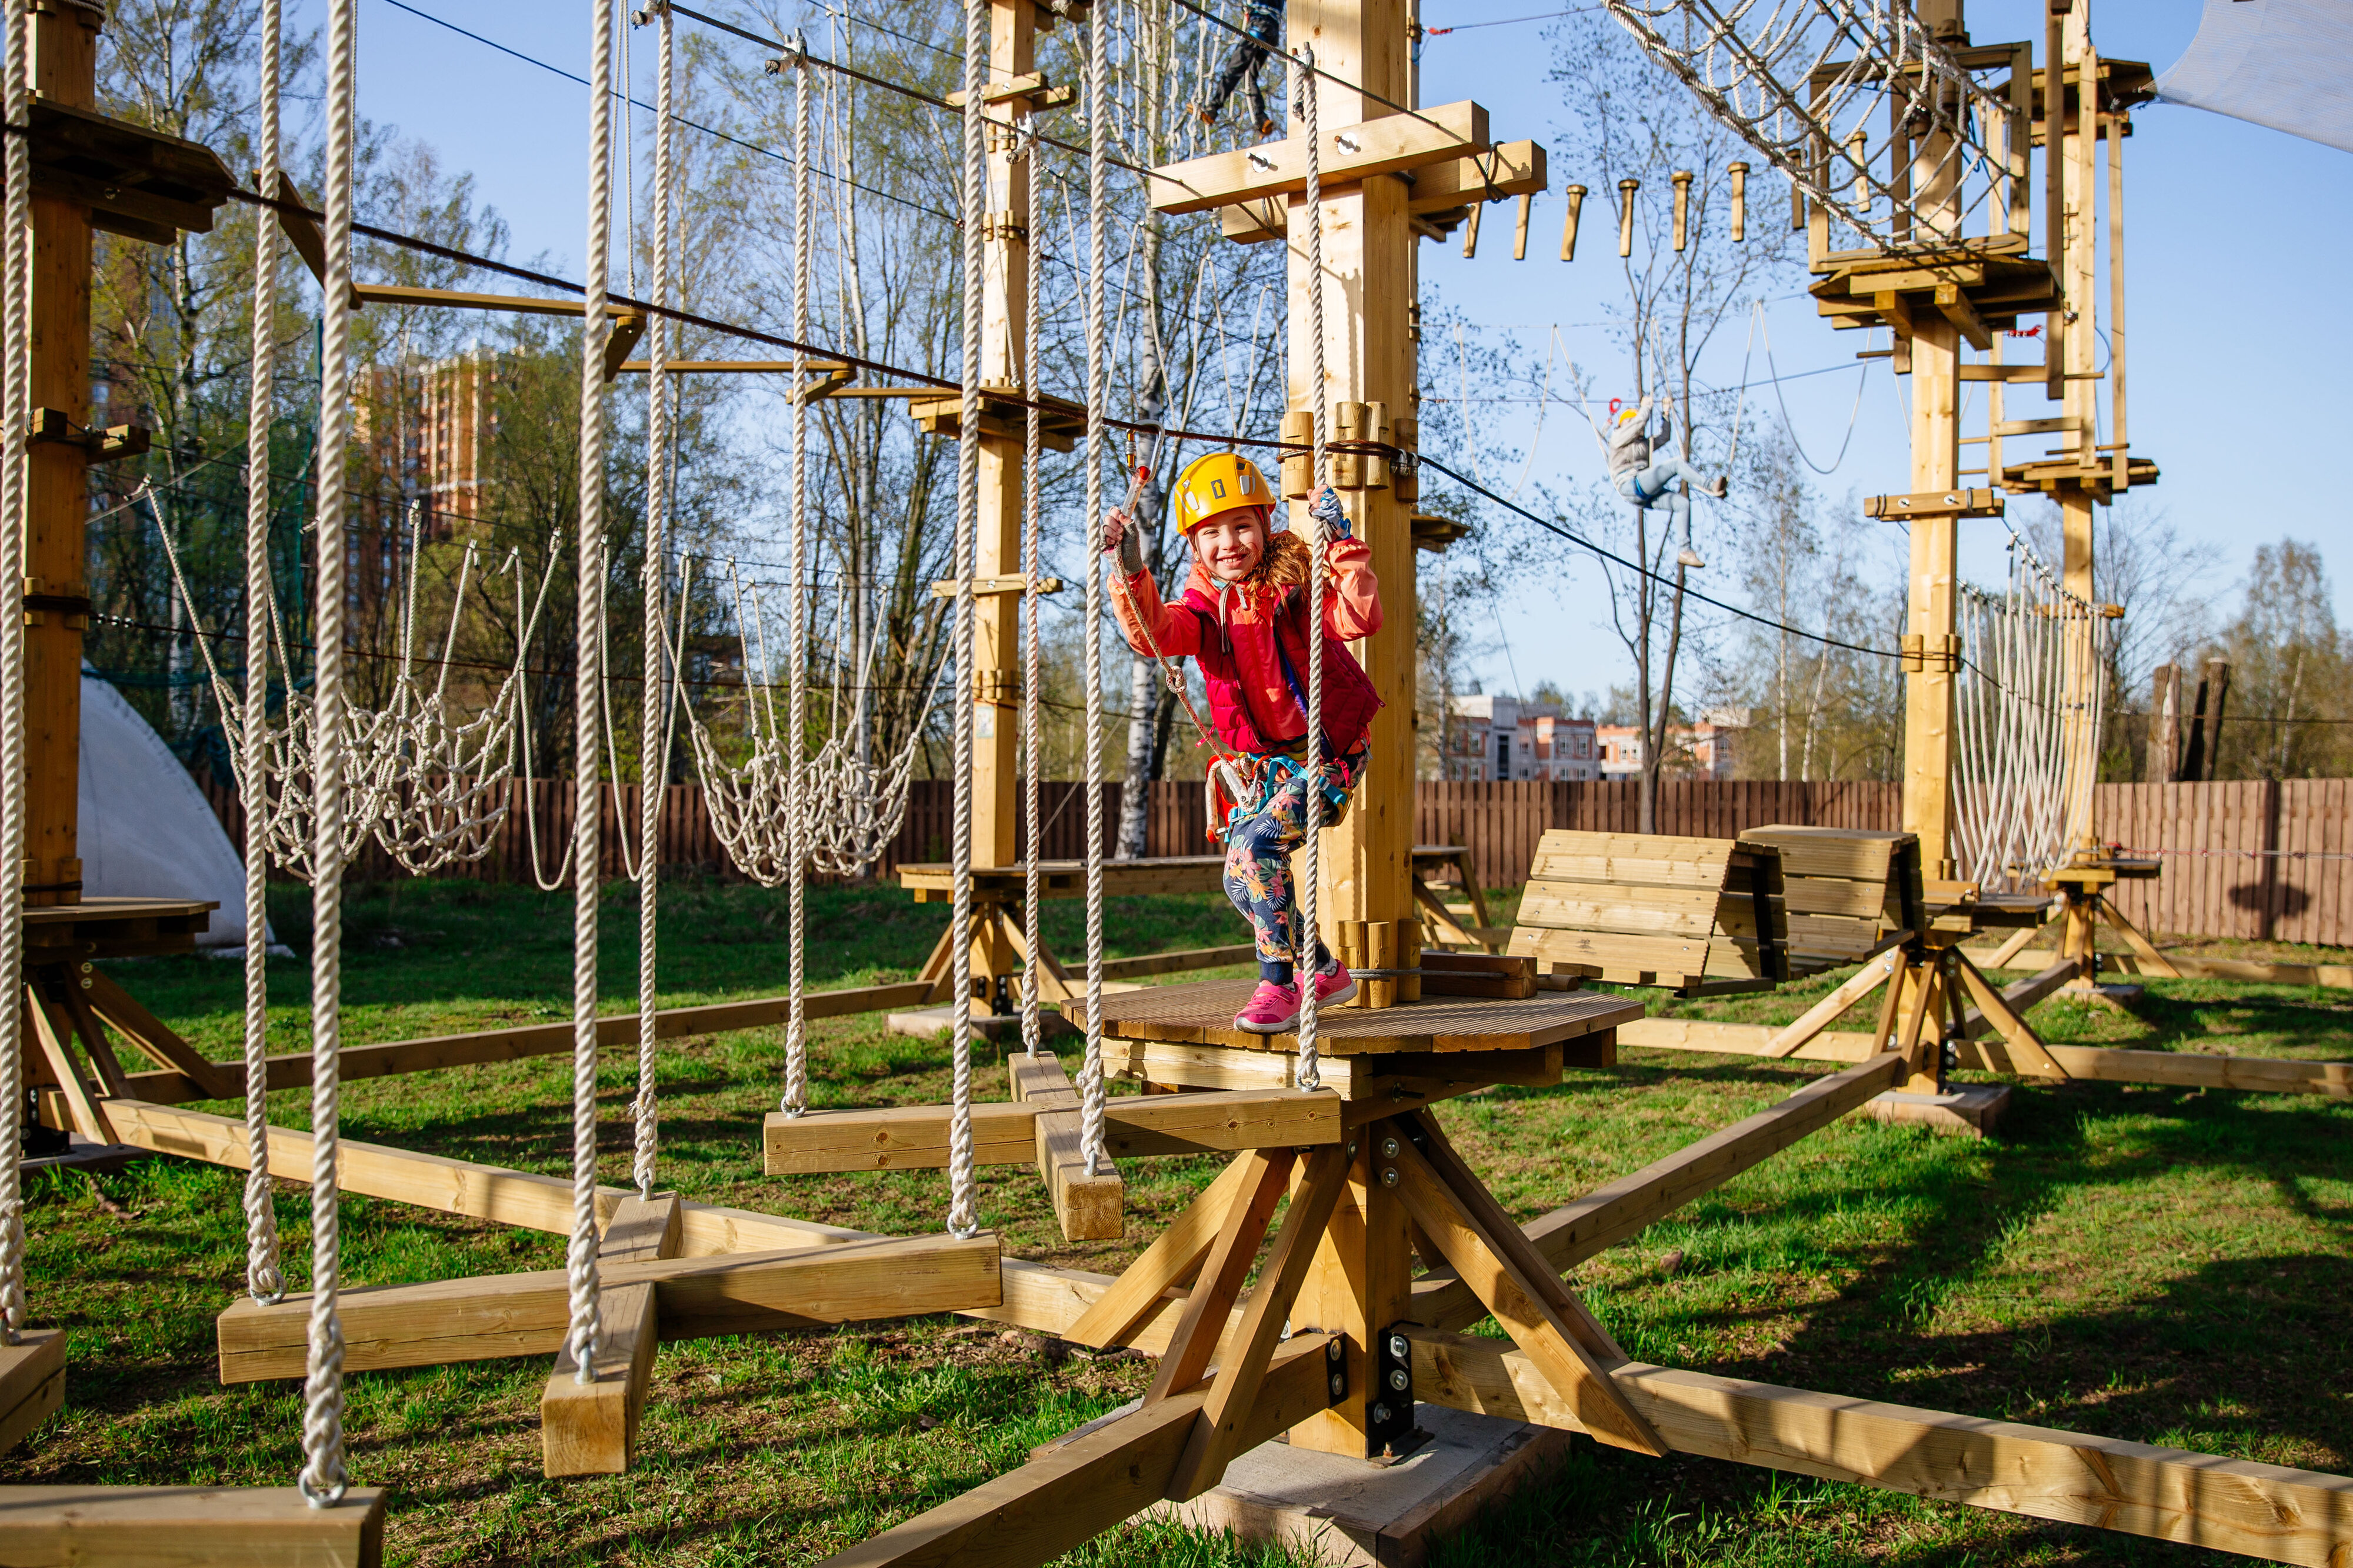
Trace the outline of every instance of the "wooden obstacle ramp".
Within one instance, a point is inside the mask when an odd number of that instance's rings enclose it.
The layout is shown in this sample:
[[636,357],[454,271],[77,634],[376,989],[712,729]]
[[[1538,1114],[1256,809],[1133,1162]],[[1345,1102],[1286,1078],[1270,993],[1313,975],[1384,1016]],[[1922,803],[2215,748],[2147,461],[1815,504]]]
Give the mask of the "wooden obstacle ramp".
[[1780,849],[1747,839],[1715,839],[1553,829],[1541,837],[1507,952],[1535,958],[1549,969],[1619,984],[1662,986],[1685,994],[1767,987],[1788,978]]

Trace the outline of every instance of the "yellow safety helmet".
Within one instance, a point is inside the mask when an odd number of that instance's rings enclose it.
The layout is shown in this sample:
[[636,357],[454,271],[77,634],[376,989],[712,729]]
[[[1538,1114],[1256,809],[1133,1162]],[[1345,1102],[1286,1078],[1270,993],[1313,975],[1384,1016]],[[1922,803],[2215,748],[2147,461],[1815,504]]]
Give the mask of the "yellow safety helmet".
[[1187,533],[1221,513],[1242,507],[1261,507],[1271,514],[1281,504],[1257,466],[1235,452],[1215,452],[1196,458],[1182,470],[1176,481],[1173,498],[1175,518],[1181,531]]

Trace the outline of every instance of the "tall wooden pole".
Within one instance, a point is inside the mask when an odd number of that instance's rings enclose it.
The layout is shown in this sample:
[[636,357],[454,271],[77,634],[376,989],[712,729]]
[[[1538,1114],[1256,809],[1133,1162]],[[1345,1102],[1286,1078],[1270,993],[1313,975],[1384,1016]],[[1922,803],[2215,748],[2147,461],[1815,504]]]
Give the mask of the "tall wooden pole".
[[[963,695],[975,703],[975,776],[972,783],[972,854],[974,866],[1000,867],[1015,864],[1021,701],[1020,595],[978,595],[974,607],[976,648],[974,688]],[[1011,132],[988,127],[981,375],[985,387],[1034,386],[1027,342],[1029,188]],[[979,458],[979,515],[976,573],[983,580],[1021,572],[1024,441],[1019,435],[983,434]],[[988,79],[992,89],[1035,70],[1036,0],[994,0],[991,9]],[[996,982],[1015,973],[1018,963],[997,921],[983,923],[974,937],[973,973]],[[987,106],[989,119],[1016,121],[1024,106],[1018,99]]]
[[[1325,184],[1316,214],[1299,195],[1290,198],[1287,237],[1289,279],[1289,406],[1379,400],[1398,412],[1410,408],[1416,371],[1411,333],[1415,258],[1404,181],[1382,175],[1360,184]],[[1407,922],[1415,918],[1409,874],[1414,820],[1412,559],[1409,511],[1388,489],[1342,491],[1356,533],[1368,544],[1386,605],[1384,629],[1353,647],[1387,704],[1372,724],[1367,766],[1346,820],[1323,836],[1319,904],[1325,941],[1334,942],[1338,921]],[[1371,1406],[1379,1401],[1365,1356],[1376,1335],[1408,1314],[1410,1252],[1405,1216],[1393,1194],[1377,1184],[1371,1137],[1359,1140],[1348,1191],[1322,1244],[1292,1319],[1345,1334],[1350,1359],[1345,1399],[1292,1431],[1293,1446],[1365,1457]],[[1291,49],[1311,45],[1322,76],[1311,79],[1330,159],[1332,130],[1397,112],[1349,83],[1398,104],[1412,101],[1407,0],[1289,0],[1286,38]],[[1308,385],[1313,364],[1311,289],[1324,293],[1325,382]],[[1308,225],[1321,223],[1324,276],[1308,273]],[[1293,527],[1305,529],[1304,502],[1293,502]]]
[[[52,607],[27,613],[26,711],[28,816],[23,874],[27,906],[79,903],[82,866],[77,847],[81,653],[87,615]],[[87,206],[58,196],[35,194],[31,202],[34,234],[30,395],[34,406],[60,411],[77,430],[89,425],[92,229]],[[86,601],[87,449],[77,442],[46,442],[30,447],[25,593]],[[36,89],[43,98],[71,108],[94,108],[96,52],[102,11],[76,0],[49,0],[37,9],[32,30]]]
[[[2098,63],[2089,37],[2088,0],[2075,0],[2063,24],[2063,79],[2072,74],[2077,88],[2076,110],[2062,117],[2046,140],[2046,153],[2062,166],[2065,233],[2063,265],[2065,395],[2062,409],[2073,426],[2081,479],[2058,486],[2056,493],[2063,521],[2064,589],[2081,602],[2095,603],[2094,518],[2099,484],[2107,478],[2098,448],[2097,261],[2094,225],[2098,142]],[[2092,842],[2091,795],[2096,771],[2099,739],[2093,695],[2103,673],[2097,667],[2094,624],[2087,616],[2073,616],[2064,620],[2063,745],[2066,753],[2069,791],[2067,819],[2077,826],[2079,840],[2065,848],[2085,847]]]

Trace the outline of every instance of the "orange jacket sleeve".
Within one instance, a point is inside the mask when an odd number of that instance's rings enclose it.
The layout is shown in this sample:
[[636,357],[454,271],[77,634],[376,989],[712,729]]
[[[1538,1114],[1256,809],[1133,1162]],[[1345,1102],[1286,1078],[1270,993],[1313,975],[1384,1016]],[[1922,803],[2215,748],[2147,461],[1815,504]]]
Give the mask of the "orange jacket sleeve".
[[1333,538],[1326,547],[1327,590],[1324,601],[1324,620],[1328,635],[1345,642],[1372,635],[1384,624],[1377,576],[1370,567],[1370,548],[1361,539]]
[[1200,634],[1200,619],[1189,612],[1172,609],[1165,604],[1148,569],[1127,577],[1114,576],[1111,599],[1123,633],[1133,651],[1149,658],[1156,648],[1159,655],[1169,658],[1198,655]]

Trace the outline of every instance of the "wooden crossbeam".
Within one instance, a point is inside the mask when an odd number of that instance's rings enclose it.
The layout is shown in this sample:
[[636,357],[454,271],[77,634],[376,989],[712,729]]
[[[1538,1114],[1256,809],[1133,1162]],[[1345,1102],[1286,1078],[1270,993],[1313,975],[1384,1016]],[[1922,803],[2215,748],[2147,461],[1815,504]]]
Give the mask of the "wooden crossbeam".
[[[1115,1157],[1194,1153],[1260,1147],[1323,1145],[1343,1137],[1342,1101],[1330,1091],[1266,1089],[1173,1096],[1121,1096],[1105,1102],[1105,1147]],[[769,1174],[945,1167],[951,1107],[913,1106],[849,1110],[812,1110],[797,1117],[769,1112],[763,1128],[765,1172]],[[1038,1123],[1055,1105],[1035,1101],[978,1102],[971,1108],[975,1158],[979,1164],[1025,1164],[1037,1158]],[[1018,1055],[1011,1062],[1016,1075],[1036,1072]]]
[[[569,1052],[575,1042],[569,1021],[345,1047],[341,1069],[345,1081]],[[789,998],[775,996],[661,1010],[657,1016],[657,1037],[669,1039],[767,1026],[784,1022],[789,1015]],[[129,1075],[131,1096],[152,1104],[171,1104],[212,1098],[241,1098],[245,1089],[241,1062],[212,1062],[213,1079],[202,1084],[183,1070]],[[928,984],[901,984],[807,993],[805,1017],[828,1017],[920,1005],[930,990]],[[311,1056],[307,1049],[267,1058],[267,1087],[272,1090],[310,1084]],[[632,1012],[599,1018],[596,1030],[600,1047],[637,1043],[638,1019]]]
[[[548,1477],[624,1473],[628,1470],[659,1338],[657,1289],[649,1281],[607,1286],[599,1291],[600,1337],[594,1381],[581,1382],[574,1349],[568,1342],[559,1353],[541,1404],[543,1471]],[[610,1221],[597,1251],[600,1265],[675,1258],[682,1238],[681,1202],[673,1194],[650,1199],[625,1198]]]
[[1247,1181],[1255,1179],[1251,1163],[1246,1157],[1235,1159],[1162,1233],[1150,1247],[1073,1321],[1059,1331],[1059,1337],[1089,1346],[1104,1347],[1124,1344],[1139,1326],[1175,1300],[1170,1292],[1191,1282],[1215,1241],[1222,1221]]
[[[1029,1568],[1075,1548],[1164,1498],[1208,1392],[1203,1385],[1175,1394],[1051,1448],[1029,1462],[826,1561],[819,1568]],[[1274,1352],[1256,1400],[1246,1409],[1235,1441],[1240,1449],[1254,1447],[1330,1405],[1324,1362],[1333,1336],[1308,1331],[1285,1342]]]
[[2068,1074],[2052,1056],[2046,1044],[1962,950],[1953,949],[1952,960],[1965,986],[1977,1000],[1985,1017],[2002,1037],[2010,1055],[2013,1070],[2066,1081]]
[[[1514,197],[1524,200],[1548,188],[1547,155],[1543,144],[1525,140],[1496,144],[1485,153],[1427,164],[1414,170],[1406,209],[1410,216],[1423,216],[1457,210],[1473,204]],[[1222,237],[1245,245],[1281,238],[1288,232],[1288,202],[1279,196],[1224,205],[1219,212]]]
[[[354,298],[362,302],[415,306],[432,306],[527,314],[581,317],[586,311],[586,300],[568,300],[376,283],[353,283]],[[611,301],[607,311],[616,317],[637,313],[635,307]]]
[[[2353,1553],[2353,1479],[1631,1363],[1614,1373],[1615,1383],[1677,1451],[2316,1568],[2334,1568]],[[1530,1357],[1495,1340],[1414,1329],[1415,1384],[1418,1396],[1456,1408],[1573,1430],[1582,1426]]]
[[312,1509],[297,1487],[241,1489],[206,1487],[0,1486],[0,1532],[7,1563],[32,1565],[98,1563],[196,1568],[204,1564],[269,1564],[275,1568],[375,1568],[381,1563],[385,1490],[353,1487],[334,1508]]
[[66,1359],[66,1336],[63,1330],[24,1330],[16,1345],[0,1345],[0,1453],[7,1452],[62,1405]]
[[[1475,102],[1465,100],[1416,110],[1325,132],[1318,174],[1326,189],[1378,174],[1440,163],[1489,150],[1487,111]],[[1303,191],[1306,174],[1305,149],[1296,137],[1160,167],[1150,176],[1155,210],[1180,214]]]
[[[1900,1054],[1889,1051],[1847,1071],[1818,1079],[1793,1096],[1532,1222],[1525,1228],[1530,1241],[1556,1274],[1616,1244],[1900,1082],[1906,1069]],[[1413,1299],[1415,1321],[1446,1328],[1465,1327],[1484,1313],[1475,1292],[1461,1279],[1436,1274],[1415,1283]]]
[[[1088,1170],[1081,1097],[1056,1056],[1042,1052],[1036,1057],[1016,1056],[1008,1062],[1014,1100],[1033,1113],[1034,1157],[1066,1240],[1116,1239],[1124,1232],[1124,1182],[1109,1155],[1108,1110],[1106,1106],[1105,1148],[1093,1173]],[[1336,1096],[1332,1105],[1335,1140],[1338,1136]]]
[[1793,1022],[1778,1032],[1761,1055],[1782,1058],[1795,1054],[1802,1046],[1853,1007],[1873,990],[1893,983],[1905,965],[1902,952],[1890,951],[1871,962]]
[[[2254,983],[2353,988],[2353,964],[2295,964],[2159,954],[2175,977],[2230,979]],[[2060,955],[2048,950],[2017,952],[2000,963],[1988,961],[1987,968],[2025,968],[2054,963]],[[2115,963],[2122,973],[2137,973],[2137,959],[2106,954],[2103,963]]]
[[2183,977],[2176,965],[2157,949],[2152,942],[2116,909],[2112,900],[2103,897],[2097,900],[2097,912],[2107,923],[2118,931],[2139,962],[2141,973],[2157,977],[2177,979]]
[[[843,1321],[917,1315],[1001,1302],[997,1238],[987,1232],[964,1241],[946,1235],[848,1243],[776,1252],[618,1263],[602,1271],[608,1289],[643,1283],[654,1287],[661,1337],[673,1340],[783,1331]],[[560,1269],[345,1290],[339,1300],[350,1372],[556,1352],[570,1324],[566,1271]],[[299,1376],[304,1372],[309,1297],[290,1297],[276,1305],[240,1300],[216,1320],[220,1376],[225,1384]]]
[[212,1098],[233,1098],[241,1094],[241,1074],[233,1079],[200,1055],[191,1045],[154,1016],[111,978],[94,967],[82,976],[87,999],[99,1016],[163,1068],[183,1074]]

